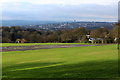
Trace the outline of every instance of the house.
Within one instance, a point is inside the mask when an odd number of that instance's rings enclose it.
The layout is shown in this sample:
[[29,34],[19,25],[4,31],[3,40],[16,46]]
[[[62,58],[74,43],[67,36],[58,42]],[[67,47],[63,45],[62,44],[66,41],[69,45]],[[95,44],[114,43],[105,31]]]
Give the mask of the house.
[[23,38],[24,39],[16,39],[16,43],[26,43],[27,41],[27,40]]
[[116,38],[114,38],[114,42],[117,43],[118,39]]
[[89,38],[89,42],[94,43],[103,43],[104,40],[101,38]]

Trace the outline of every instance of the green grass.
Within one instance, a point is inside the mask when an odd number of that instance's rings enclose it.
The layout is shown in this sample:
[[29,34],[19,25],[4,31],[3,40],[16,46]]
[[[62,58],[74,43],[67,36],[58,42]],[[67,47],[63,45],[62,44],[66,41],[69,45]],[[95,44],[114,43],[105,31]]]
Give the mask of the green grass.
[[116,45],[106,45],[102,46],[95,46],[81,47],[63,48],[45,49],[37,50],[19,51],[3,52],[3,78],[111,78],[118,77],[118,54],[116,49]]
[[[2,47],[11,46],[25,46],[38,45],[72,45],[76,44],[74,45],[82,44],[86,44],[86,43],[0,43],[0,45],[4,46]],[[87,43],[87,45],[88,44],[90,43]]]

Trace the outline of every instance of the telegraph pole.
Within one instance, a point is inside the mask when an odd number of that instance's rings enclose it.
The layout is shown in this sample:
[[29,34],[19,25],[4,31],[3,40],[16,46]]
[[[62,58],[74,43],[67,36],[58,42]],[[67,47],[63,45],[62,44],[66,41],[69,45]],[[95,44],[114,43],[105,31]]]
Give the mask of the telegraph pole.
[[117,30],[118,34],[118,51],[120,48],[120,37],[119,34],[120,36],[119,32],[120,24],[119,26],[120,22],[120,0],[118,3],[118,32]]
[[119,37],[120,33],[119,35],[120,22],[120,0],[118,3],[118,77],[120,77],[120,35]]

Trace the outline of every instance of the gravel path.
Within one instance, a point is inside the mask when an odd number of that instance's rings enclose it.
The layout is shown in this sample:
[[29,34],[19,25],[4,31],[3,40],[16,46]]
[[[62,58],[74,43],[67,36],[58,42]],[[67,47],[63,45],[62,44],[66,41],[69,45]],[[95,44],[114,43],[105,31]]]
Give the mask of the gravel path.
[[34,45],[32,46],[14,46],[4,47],[0,47],[0,52],[11,51],[20,51],[31,50],[44,49],[57,48],[63,48],[74,47],[87,46],[100,46],[98,45]]

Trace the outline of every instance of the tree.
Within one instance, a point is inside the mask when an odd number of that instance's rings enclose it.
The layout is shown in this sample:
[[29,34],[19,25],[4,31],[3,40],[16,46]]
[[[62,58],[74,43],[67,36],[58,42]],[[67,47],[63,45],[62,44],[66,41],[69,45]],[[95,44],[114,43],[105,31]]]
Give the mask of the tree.
[[117,43],[120,38],[120,21],[118,24],[117,22],[114,26],[113,31],[112,29],[113,35],[114,40],[115,38],[115,43],[116,41]]
[[77,28],[73,30],[74,39],[77,40],[79,40],[80,41],[84,35],[88,34],[87,33],[86,29],[83,27],[79,27],[81,28]]
[[[91,30],[91,32],[90,32],[90,37],[97,39],[97,38],[100,38],[101,40],[98,40],[98,42],[106,43],[109,37],[110,38],[109,34],[110,34],[109,30],[105,29],[105,28],[97,28],[97,29]],[[97,40],[96,41],[97,41]]]
[[119,22],[115,24],[113,30],[112,29],[113,34],[114,42],[118,43],[118,45],[117,49],[119,49],[120,39],[120,20]]
[[88,36],[84,35],[81,40],[81,42],[87,43],[88,42],[89,42],[87,37]]

